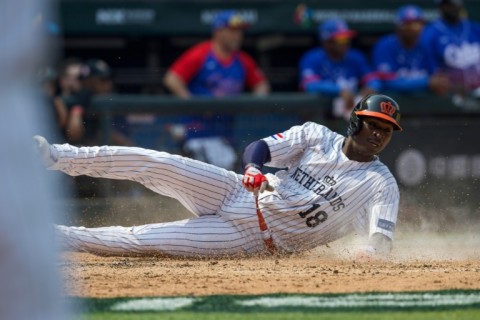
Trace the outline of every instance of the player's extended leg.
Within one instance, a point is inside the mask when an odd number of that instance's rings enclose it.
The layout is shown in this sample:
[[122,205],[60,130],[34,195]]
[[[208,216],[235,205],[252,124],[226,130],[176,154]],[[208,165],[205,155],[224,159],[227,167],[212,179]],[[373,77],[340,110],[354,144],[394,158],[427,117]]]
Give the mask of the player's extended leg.
[[49,169],[60,170],[72,176],[83,175],[114,179],[122,179],[136,181],[157,193],[177,199],[188,209],[194,213],[200,215],[216,213],[224,202],[226,196],[241,187],[241,183],[237,174],[233,172],[205,163],[191,159],[163,152],[133,147],[119,147],[109,146],[77,148],[68,144],[51,146],[57,160]]
[[244,225],[250,225],[245,232],[241,232],[229,221],[218,215],[208,215],[190,219],[172,222],[144,225],[132,227],[111,227],[91,228],[77,227],[55,226],[57,240],[66,249],[104,255],[160,254],[190,257],[209,257],[229,255],[250,255],[264,251],[264,246],[258,228],[258,223],[253,215],[247,218],[243,218]]

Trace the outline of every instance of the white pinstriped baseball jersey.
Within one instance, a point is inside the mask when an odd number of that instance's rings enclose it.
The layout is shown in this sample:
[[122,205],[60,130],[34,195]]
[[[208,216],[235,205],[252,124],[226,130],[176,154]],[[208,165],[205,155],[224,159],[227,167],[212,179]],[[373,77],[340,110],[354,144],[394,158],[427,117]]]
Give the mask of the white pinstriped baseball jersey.
[[[107,254],[121,254],[154,252],[185,256],[211,256],[227,254],[252,254],[265,250],[258,224],[254,196],[242,186],[241,175],[202,162],[162,152],[138,148],[116,147],[87,147],[77,148],[66,144],[53,146],[58,153],[58,161],[51,169],[58,169],[70,175],[80,175],[137,181],[157,193],[175,198],[198,217],[181,221],[130,227],[114,227],[92,228],[56,226],[57,235],[66,246],[72,249]],[[289,169],[266,175],[276,191],[261,193],[259,204],[276,245],[279,249],[289,252],[305,250],[334,240],[354,230],[372,234],[379,231],[392,239],[398,209],[399,195],[397,184],[390,172],[378,159],[367,163],[354,162],[346,158],[341,149],[344,137],[320,125],[310,122],[265,139],[271,150],[271,162],[267,165]]]
[[397,216],[399,201],[399,192],[397,183],[390,171],[378,158],[371,162],[360,162],[349,160],[341,150],[345,137],[323,126],[310,122],[300,126],[296,126],[284,132],[264,139],[268,145],[271,153],[271,160],[268,166],[288,169],[277,172],[275,177],[268,176],[276,190],[260,199],[260,206],[276,243],[289,251],[304,250],[333,241],[353,231],[370,234],[381,233],[392,239]]

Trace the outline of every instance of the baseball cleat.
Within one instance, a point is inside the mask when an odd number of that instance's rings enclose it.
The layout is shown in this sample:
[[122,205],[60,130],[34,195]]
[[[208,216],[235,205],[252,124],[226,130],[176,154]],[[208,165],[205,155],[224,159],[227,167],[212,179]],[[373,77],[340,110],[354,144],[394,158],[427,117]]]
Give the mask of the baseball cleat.
[[45,167],[51,167],[57,162],[58,158],[56,154],[56,150],[52,147],[44,137],[37,135],[36,134],[33,138],[35,145],[35,147],[41,158],[42,162]]

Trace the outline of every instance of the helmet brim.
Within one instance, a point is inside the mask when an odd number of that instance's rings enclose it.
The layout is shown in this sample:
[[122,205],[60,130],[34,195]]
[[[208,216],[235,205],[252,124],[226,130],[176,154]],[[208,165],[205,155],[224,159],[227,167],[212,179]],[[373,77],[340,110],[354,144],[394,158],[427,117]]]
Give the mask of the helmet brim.
[[358,116],[368,116],[382,119],[387,121],[393,124],[394,126],[394,130],[401,131],[403,131],[403,128],[399,125],[397,121],[391,117],[385,114],[378,112],[367,110],[361,110],[359,111],[355,111],[355,114]]

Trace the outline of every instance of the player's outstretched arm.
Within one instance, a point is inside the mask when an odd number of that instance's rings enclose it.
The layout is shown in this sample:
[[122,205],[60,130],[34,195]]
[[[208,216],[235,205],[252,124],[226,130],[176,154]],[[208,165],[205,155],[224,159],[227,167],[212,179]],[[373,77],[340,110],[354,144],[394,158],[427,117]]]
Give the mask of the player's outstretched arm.
[[270,161],[270,151],[268,146],[265,141],[261,140],[257,140],[246,147],[242,157],[242,164],[245,171],[244,176],[242,182],[245,187],[248,191],[253,192],[256,196],[264,191],[268,188],[268,182],[266,178],[261,171],[262,167],[266,162]]
[[367,261],[375,259],[381,259],[387,256],[392,250],[393,246],[393,242],[390,238],[383,234],[379,233],[374,233],[370,238],[368,244],[364,246],[356,253],[356,259],[361,260]]
[[374,249],[375,250],[375,254],[381,256],[385,256],[389,254],[392,250],[393,246],[393,242],[390,238],[383,234],[379,233],[374,233],[371,237],[369,243]]

